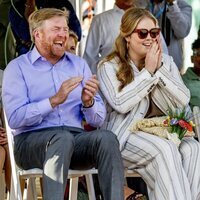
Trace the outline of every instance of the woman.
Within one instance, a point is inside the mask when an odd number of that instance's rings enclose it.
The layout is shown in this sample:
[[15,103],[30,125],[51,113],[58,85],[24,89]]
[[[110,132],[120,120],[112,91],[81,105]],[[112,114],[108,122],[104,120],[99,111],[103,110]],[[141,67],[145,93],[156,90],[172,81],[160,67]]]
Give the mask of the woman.
[[72,31],[69,31],[69,35],[68,40],[66,46],[66,51],[70,52],[71,53],[76,55],[78,42],[78,38],[76,34]]
[[115,50],[98,66],[98,78],[100,82],[100,88],[107,102],[107,119],[103,127],[114,132],[118,137],[120,143],[122,156],[123,156],[125,167],[136,170],[140,174],[147,184],[150,200],[196,200],[200,199],[200,174],[199,170],[200,164],[200,157],[199,153],[200,147],[199,143],[192,138],[184,138],[179,148],[172,142],[154,135],[140,131],[131,132],[130,127],[135,121],[145,118],[167,115],[167,109],[182,108],[188,105],[191,95],[181,79],[178,69],[170,56],[162,54],[158,24],[154,16],[146,10],[137,8],[131,8],[125,12],[121,22],[120,33],[115,42]]

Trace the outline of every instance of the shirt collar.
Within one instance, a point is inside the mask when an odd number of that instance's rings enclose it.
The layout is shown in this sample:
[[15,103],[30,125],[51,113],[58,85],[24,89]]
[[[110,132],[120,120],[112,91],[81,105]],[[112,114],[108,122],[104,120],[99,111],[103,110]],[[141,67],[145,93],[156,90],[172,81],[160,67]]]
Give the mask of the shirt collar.
[[[43,60],[47,61],[45,60],[47,59],[42,56],[41,55],[35,46],[34,47],[32,51],[31,50],[31,54],[30,58],[31,64],[33,64],[39,59]],[[67,57],[65,58],[69,60],[69,58],[67,54],[67,52],[65,52],[63,57],[60,59],[64,59],[62,58]]]
[[193,71],[191,67],[190,66],[187,70],[187,75],[188,79],[193,80],[198,80],[199,82],[200,78],[194,71]]
[[34,45],[33,51],[32,49],[30,58],[31,64],[34,64],[37,60],[41,58],[42,60],[42,58],[45,59],[45,58],[41,56],[36,47]]

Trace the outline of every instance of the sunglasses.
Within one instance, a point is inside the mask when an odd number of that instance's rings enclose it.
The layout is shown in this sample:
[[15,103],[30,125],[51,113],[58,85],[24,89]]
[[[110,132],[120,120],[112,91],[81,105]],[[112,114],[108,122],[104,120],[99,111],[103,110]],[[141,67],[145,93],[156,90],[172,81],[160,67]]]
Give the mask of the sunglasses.
[[132,32],[135,33],[137,33],[139,38],[142,39],[143,39],[147,38],[148,34],[149,33],[151,37],[151,38],[155,38],[159,35],[160,31],[160,28],[154,28],[149,30],[145,29],[136,29]]

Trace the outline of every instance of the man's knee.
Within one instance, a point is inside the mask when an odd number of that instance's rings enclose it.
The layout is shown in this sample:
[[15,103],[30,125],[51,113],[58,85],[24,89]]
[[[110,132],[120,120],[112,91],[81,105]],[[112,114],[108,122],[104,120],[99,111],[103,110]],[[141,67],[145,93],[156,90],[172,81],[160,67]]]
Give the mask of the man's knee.
[[119,149],[119,143],[117,138],[115,134],[110,131],[104,130],[99,130],[96,135],[97,137],[97,141],[100,147],[106,150],[117,149],[115,148]]
[[50,139],[49,144],[50,145],[52,145],[58,148],[62,148],[66,150],[65,151],[68,149],[73,149],[75,144],[75,140],[73,135],[69,132],[65,131],[67,132],[61,132],[56,134]]

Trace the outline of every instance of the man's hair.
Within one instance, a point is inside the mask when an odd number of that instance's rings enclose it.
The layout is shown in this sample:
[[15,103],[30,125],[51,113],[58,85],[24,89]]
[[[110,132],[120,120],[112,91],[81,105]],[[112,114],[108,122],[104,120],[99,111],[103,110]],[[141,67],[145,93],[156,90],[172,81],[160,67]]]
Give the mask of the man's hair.
[[193,50],[196,49],[200,49],[200,38],[196,39],[192,44],[192,48]]
[[31,40],[34,41],[33,35],[33,31],[42,26],[42,25],[44,21],[52,18],[56,16],[65,17],[68,24],[68,21],[69,13],[65,8],[64,10],[53,8],[45,8],[34,11],[31,15],[30,15],[28,20],[29,24],[29,29],[31,37]]

